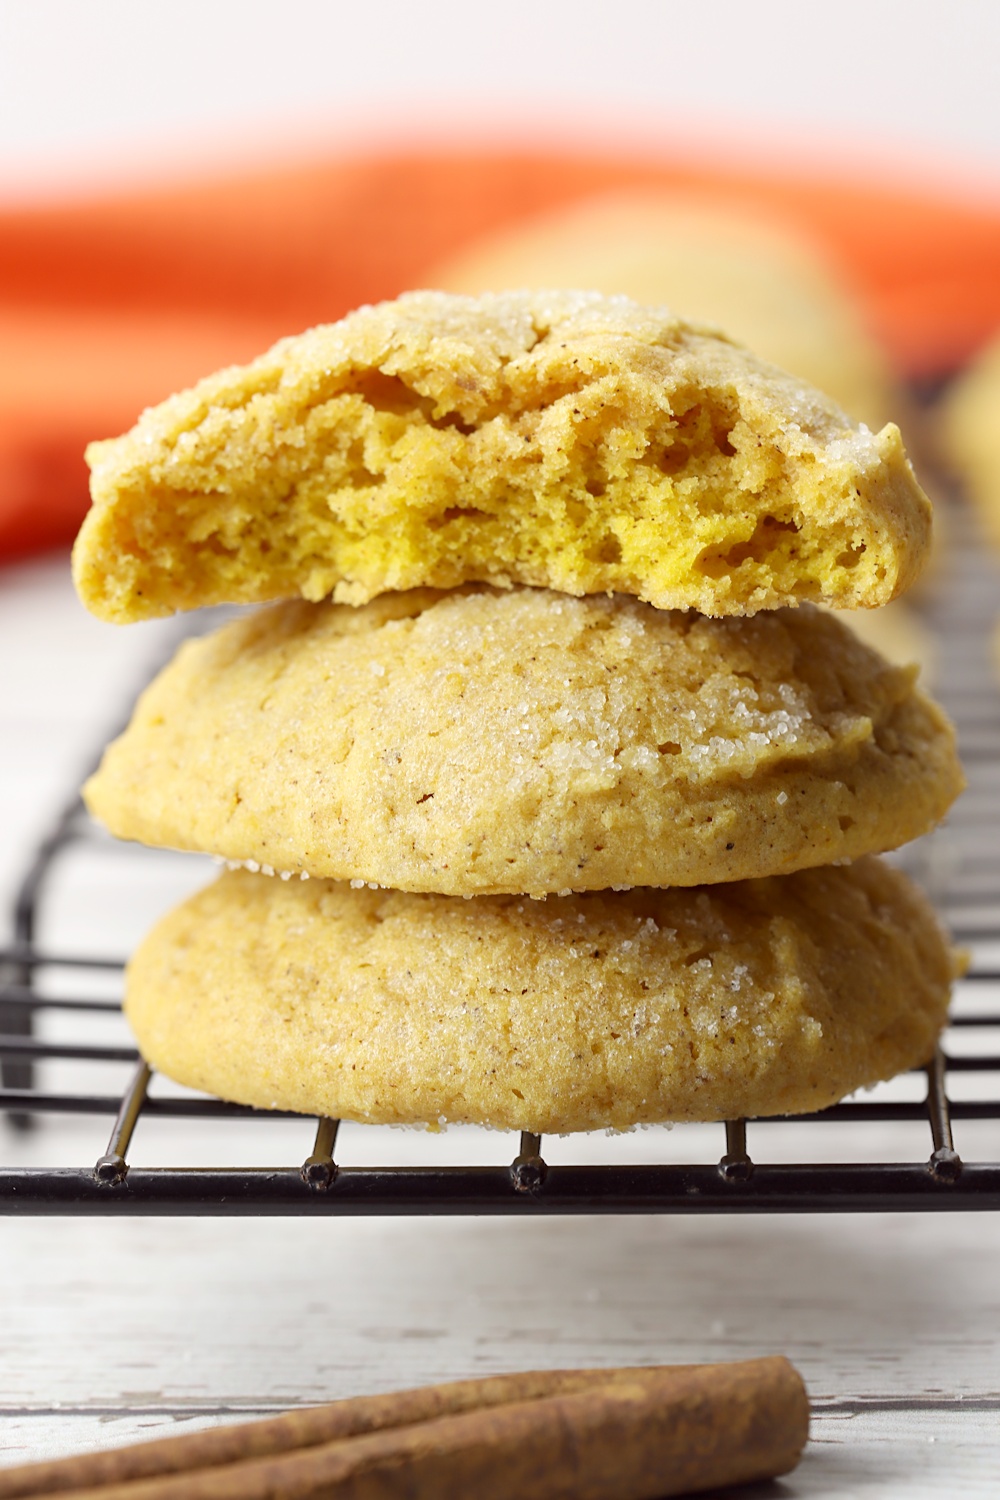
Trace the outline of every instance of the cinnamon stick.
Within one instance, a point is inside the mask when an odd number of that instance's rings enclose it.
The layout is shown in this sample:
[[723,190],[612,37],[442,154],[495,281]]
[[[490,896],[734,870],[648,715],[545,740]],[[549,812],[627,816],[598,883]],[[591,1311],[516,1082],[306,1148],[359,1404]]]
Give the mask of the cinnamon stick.
[[446,1415],[579,1390],[648,1374],[650,1367],[630,1369],[531,1371],[441,1384],[337,1401],[280,1415],[63,1459],[0,1469],[0,1500],[17,1500],[215,1466],[253,1458],[276,1455],[366,1433],[400,1427]]
[[[546,1372],[336,1404],[325,1412],[339,1412],[340,1435],[305,1447],[250,1457],[244,1445],[239,1460],[196,1464],[193,1438],[172,1441],[186,1446],[182,1464],[154,1476],[92,1486],[89,1471],[81,1487],[86,1459],[77,1461],[72,1493],[80,1500],[394,1500],[546,1500],[573,1495],[574,1500],[647,1500],[773,1477],[795,1466],[808,1433],[808,1403],[800,1377],[785,1359],[773,1357],[739,1364],[612,1371]],[[395,1422],[393,1413],[417,1411],[420,1397],[443,1413]],[[65,1480],[73,1461],[21,1470],[30,1482],[34,1470],[61,1468]],[[61,1492],[33,1487],[5,1490],[9,1497]],[[381,1426],[359,1429],[356,1422],[370,1420],[379,1401]],[[472,1405],[476,1388],[501,1399]],[[261,1427],[275,1428],[276,1420],[243,1428],[244,1438]],[[142,1447],[165,1450],[172,1440]]]

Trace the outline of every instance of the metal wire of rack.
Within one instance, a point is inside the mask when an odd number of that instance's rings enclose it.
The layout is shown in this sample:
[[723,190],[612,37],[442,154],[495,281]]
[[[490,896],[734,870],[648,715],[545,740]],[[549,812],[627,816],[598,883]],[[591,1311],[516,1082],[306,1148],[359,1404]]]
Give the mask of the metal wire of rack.
[[[905,849],[899,859],[929,891],[958,942],[972,950],[969,972],[959,981],[946,1041],[927,1067],[924,1098],[851,1099],[814,1115],[795,1118],[817,1135],[844,1123],[925,1122],[927,1150],[919,1159],[761,1163],[748,1153],[748,1131],[768,1130],[773,1120],[724,1122],[724,1147],[717,1159],[688,1163],[548,1164],[538,1136],[523,1132],[511,1158],[486,1165],[354,1165],[337,1160],[338,1121],[317,1119],[313,1148],[304,1161],[280,1167],[138,1166],[128,1160],[138,1121],[198,1119],[208,1132],[218,1123],[294,1117],[242,1107],[184,1091],[164,1095],[132,1047],[92,1041],[87,1020],[120,1009],[118,999],[49,993],[38,975],[58,973],[86,991],[83,977],[101,973],[121,980],[123,959],[68,953],[37,940],[40,910],[68,852],[97,838],[77,797],[59,813],[23,875],[14,908],[12,941],[0,951],[0,1112],[13,1132],[29,1130],[45,1114],[106,1115],[114,1119],[106,1149],[92,1167],[5,1167],[0,1163],[0,1212],[11,1214],[288,1215],[828,1212],[1000,1209],[1000,1132],[987,1160],[965,1159],[957,1148],[953,1122],[1000,1120],[1000,1003],[989,987],[1000,986],[1000,697],[989,659],[989,645],[1000,609],[996,569],[967,533],[969,521],[958,512],[952,519],[953,576],[926,608],[942,647],[938,696],[956,720],[970,786],[943,829]],[[110,1062],[133,1064],[124,1092],[98,1093],[87,1087],[87,1067]],[[54,1010],[70,1015],[82,1026],[79,1040],[47,1041],[35,1036],[35,1017]],[[53,1058],[79,1066],[80,1084],[68,1092],[41,1087],[37,1076]],[[951,1085],[960,1074],[975,1077],[977,1097],[950,1098]]]

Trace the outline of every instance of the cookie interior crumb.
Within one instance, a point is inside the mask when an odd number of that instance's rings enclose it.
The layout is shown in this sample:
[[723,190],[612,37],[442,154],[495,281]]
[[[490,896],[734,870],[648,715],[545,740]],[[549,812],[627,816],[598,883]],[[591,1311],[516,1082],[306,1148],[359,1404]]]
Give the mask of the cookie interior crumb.
[[817,392],[718,335],[629,300],[582,293],[516,293],[476,298],[417,292],[286,341],[247,367],[222,372],[146,413],[130,434],[89,448],[94,503],[75,548],[74,573],[81,598],[94,613],[118,623],[219,602],[255,602],[290,596],[361,603],[384,591],[485,581],[504,588],[517,581],[579,595],[608,591],[632,594],[661,608],[694,608],[707,615],[741,614],[811,599],[846,608],[879,606],[908,586],[923,565],[930,540],[930,508],[909,467],[896,426],[872,435]]

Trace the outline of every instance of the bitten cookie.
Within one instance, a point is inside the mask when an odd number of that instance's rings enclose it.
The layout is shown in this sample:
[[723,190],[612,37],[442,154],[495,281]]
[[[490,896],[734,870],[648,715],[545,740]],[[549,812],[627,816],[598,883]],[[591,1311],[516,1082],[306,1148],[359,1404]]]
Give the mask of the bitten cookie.
[[93,505],[75,546],[74,575],[83,603],[104,619],[123,622],[218,602],[250,602],[296,596],[361,603],[384,591],[478,581],[546,586],[574,595],[611,591],[633,594],[661,608],[694,608],[708,615],[744,614],[811,599],[842,607],[876,607],[904,590],[919,574],[930,544],[930,505],[914,478],[895,425],[873,435],[819,393],[710,331],[689,326],[667,311],[593,293],[551,292],[468,297],[416,292],[282,342],[251,365],[223,371],[146,413],[130,434],[90,446]]
[[931,828],[963,786],[951,726],[913,683],[915,671],[891,666],[859,641],[837,617],[810,607],[724,621],[656,609],[625,597],[573,599],[546,591],[389,594],[363,608],[290,602],[244,619],[186,646],[141,698],[131,725],[84,789],[89,809],[119,837],[208,852],[280,871],[373,882],[397,889],[451,893],[541,893],[645,885],[687,885],[770,875],[896,847]]
[[245,1103],[379,1123],[473,1122],[502,1128],[558,1132],[818,1110],[853,1090],[928,1060],[945,1017],[953,966],[930,906],[900,872],[869,858],[849,866],[693,891],[601,893],[533,902],[510,898],[461,899],[364,890],[330,882],[282,883],[240,871],[228,874],[164,918],[140,946],[128,969],[126,1010],[145,1059],[179,1082]]

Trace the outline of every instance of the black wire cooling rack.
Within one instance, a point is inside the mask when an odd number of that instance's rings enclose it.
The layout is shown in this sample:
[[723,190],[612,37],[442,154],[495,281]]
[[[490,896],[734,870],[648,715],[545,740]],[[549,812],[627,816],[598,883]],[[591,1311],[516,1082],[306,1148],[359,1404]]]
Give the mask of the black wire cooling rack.
[[[0,1115],[6,1115],[8,1141],[24,1138],[50,1114],[105,1115],[114,1119],[106,1149],[92,1166],[0,1167],[0,1211],[13,1214],[293,1214],[813,1212],[1000,1209],[1000,694],[990,657],[1000,598],[993,562],[962,535],[969,522],[959,513],[950,522],[953,562],[924,612],[940,643],[938,695],[957,722],[969,787],[944,828],[904,850],[900,860],[929,891],[957,940],[971,951],[970,970],[956,987],[951,1024],[916,1099],[877,1089],[869,1100],[851,1099],[815,1115],[796,1117],[797,1142],[824,1143],[808,1161],[755,1162],[748,1150],[748,1128],[765,1145],[774,1120],[730,1121],[718,1127],[719,1155],[707,1161],[547,1164],[539,1137],[525,1133],[504,1153],[499,1135],[494,1165],[365,1165],[337,1160],[338,1121],[316,1120],[313,1148],[304,1161],[278,1167],[141,1166],[128,1162],[136,1124],[197,1119],[206,1134],[228,1121],[251,1133],[262,1119],[293,1118],[162,1087],[129,1046],[95,1042],[90,1024],[120,1008],[117,998],[89,998],[95,974],[119,991],[123,959],[64,952],[55,939],[39,943],[40,917],[64,862],[81,846],[99,839],[77,799],[58,816],[23,876],[13,915],[13,939],[0,953]],[[830,1133],[846,1124],[872,1131],[872,1158],[838,1163],[824,1159]],[[924,1143],[903,1160],[880,1159],[878,1126],[907,1121]],[[995,1122],[984,1153],[960,1152],[954,1122]],[[95,1092],[90,1084],[97,1064],[132,1065],[124,1092]],[[40,1040],[34,1022],[55,1011],[72,1018],[80,1033],[67,1040]],[[75,1086],[59,1092],[44,1085],[44,1073],[53,1060],[74,1066]],[[398,1135],[381,1127],[361,1127],[380,1134],[390,1160]],[[123,849],[122,859],[151,858],[147,851]]]

